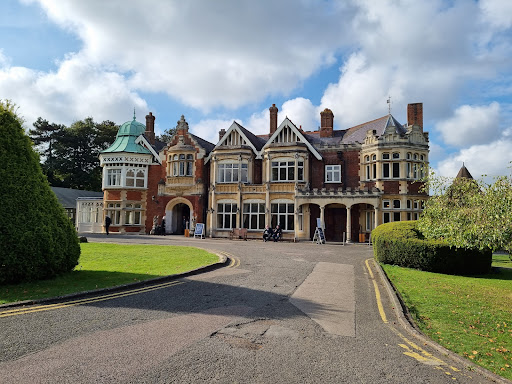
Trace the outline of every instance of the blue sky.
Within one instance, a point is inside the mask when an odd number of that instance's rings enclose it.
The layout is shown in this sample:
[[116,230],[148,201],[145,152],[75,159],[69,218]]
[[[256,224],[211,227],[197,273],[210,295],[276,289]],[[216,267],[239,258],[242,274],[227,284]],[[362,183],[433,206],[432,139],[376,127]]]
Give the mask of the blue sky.
[[220,129],[227,129],[234,119],[255,133],[267,133],[269,128],[268,109],[274,102],[279,109],[279,123],[286,116],[306,130],[315,130],[319,124],[319,112],[325,108],[333,109],[336,129],[344,129],[388,114],[387,98],[391,95],[392,115],[405,124],[407,103],[424,102],[424,130],[429,132],[431,147],[430,162],[439,175],[455,176],[463,161],[473,175],[509,175],[512,154],[512,0],[457,1],[373,0],[334,1],[288,0],[235,1],[101,0],[1,0],[0,5],[0,99],[10,99],[18,105],[29,126],[40,116],[50,121],[65,124],[91,116],[97,121],[111,120],[119,124],[131,119],[134,107],[139,121],[151,110],[156,117],[157,133],[174,126],[184,113],[192,132],[215,143]]

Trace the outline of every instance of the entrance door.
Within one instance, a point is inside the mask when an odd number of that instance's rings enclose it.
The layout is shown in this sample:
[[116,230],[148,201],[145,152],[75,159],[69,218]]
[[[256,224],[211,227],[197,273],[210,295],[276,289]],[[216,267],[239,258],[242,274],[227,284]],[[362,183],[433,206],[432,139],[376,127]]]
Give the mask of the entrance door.
[[171,211],[166,212],[167,220],[166,227],[167,231],[173,234],[184,234],[185,227],[186,223],[190,221],[190,209],[188,205],[183,203],[179,203],[174,206]]
[[346,230],[346,221],[347,217],[345,208],[325,208],[325,233],[326,241],[343,242],[343,234]]

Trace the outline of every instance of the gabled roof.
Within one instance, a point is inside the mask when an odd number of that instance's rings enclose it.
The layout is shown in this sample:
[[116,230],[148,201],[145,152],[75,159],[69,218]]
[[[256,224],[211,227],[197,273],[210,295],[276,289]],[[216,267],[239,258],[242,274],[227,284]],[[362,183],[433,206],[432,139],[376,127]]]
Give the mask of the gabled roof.
[[[215,146],[214,149],[220,148],[227,140],[230,136],[233,131],[236,131],[246,143],[253,151],[257,159],[261,158],[260,151],[264,144],[265,144],[265,140],[260,138],[253,134],[235,121],[234,121],[227,131]],[[207,161],[210,159],[208,157]]]
[[394,133],[402,135],[406,133],[406,129],[390,114],[377,119],[355,126],[348,129],[342,139],[342,143],[346,144],[358,142],[363,143],[366,136],[367,131],[371,130],[375,131],[377,136],[381,136],[385,134],[386,129],[393,129]]
[[158,154],[153,147],[149,142],[144,135],[140,135],[135,141],[136,144],[140,145],[142,144],[144,148],[145,149],[149,150],[159,164],[161,164],[161,161]]
[[290,128],[299,140],[301,142],[305,144],[310,151],[318,160],[323,159],[321,155],[311,143],[303,132],[297,128],[293,122],[287,117],[286,117],[276,130],[271,136],[263,147],[262,150],[269,147],[275,140],[279,135],[282,130],[287,127]]

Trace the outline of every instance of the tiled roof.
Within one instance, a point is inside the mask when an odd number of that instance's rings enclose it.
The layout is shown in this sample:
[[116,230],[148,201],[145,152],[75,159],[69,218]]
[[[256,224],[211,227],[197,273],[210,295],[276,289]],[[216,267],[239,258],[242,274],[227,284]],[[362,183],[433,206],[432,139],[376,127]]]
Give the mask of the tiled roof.
[[456,177],[457,178],[462,178],[473,179],[472,175],[470,173],[467,169],[464,164],[463,164]]
[[95,197],[93,198],[103,197],[103,192],[99,192],[82,190],[66,188],[58,187],[51,187],[52,191],[56,194],[58,200],[64,208],[76,208],[76,199],[79,197]]
[[193,134],[189,133],[190,136],[193,137],[196,142],[206,150],[206,155],[207,155],[212,151],[215,146],[215,145]]
[[395,132],[398,134],[405,134],[406,130],[392,115],[388,115],[366,123],[365,123],[349,128],[343,138],[342,142],[347,143],[364,142],[365,137],[368,130],[372,130],[376,131],[376,136],[381,136],[385,133],[386,128],[391,126],[395,127]]
[[265,145],[267,140],[255,135],[251,132],[239,124],[236,121],[234,122],[249,140],[253,145],[257,151],[260,151],[263,146]]

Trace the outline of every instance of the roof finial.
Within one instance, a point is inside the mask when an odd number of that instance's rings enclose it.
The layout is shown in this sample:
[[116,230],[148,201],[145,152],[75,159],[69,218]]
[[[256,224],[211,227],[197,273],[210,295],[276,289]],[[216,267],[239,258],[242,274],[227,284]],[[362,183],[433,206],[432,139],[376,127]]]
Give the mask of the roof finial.
[[388,114],[391,114],[391,96],[388,96],[387,102],[388,106]]
[[133,118],[134,122],[136,119],[135,108],[134,106],[134,111]]

